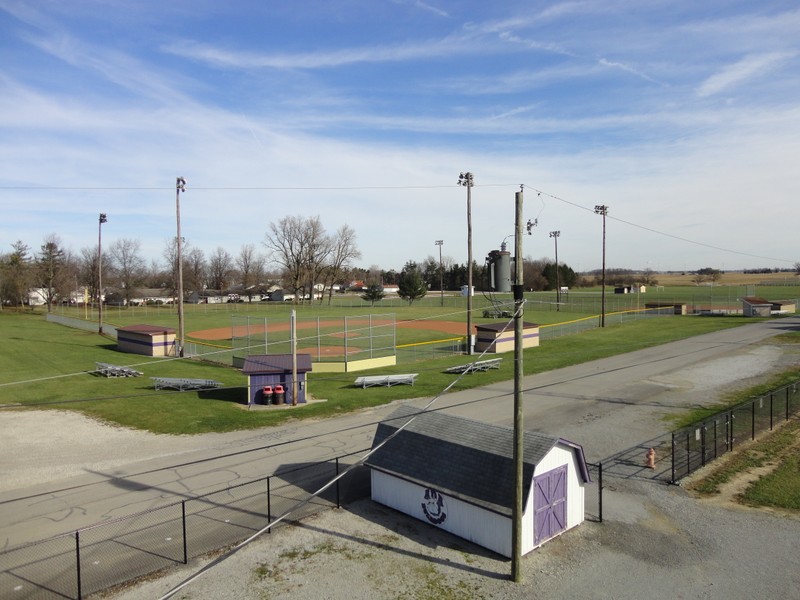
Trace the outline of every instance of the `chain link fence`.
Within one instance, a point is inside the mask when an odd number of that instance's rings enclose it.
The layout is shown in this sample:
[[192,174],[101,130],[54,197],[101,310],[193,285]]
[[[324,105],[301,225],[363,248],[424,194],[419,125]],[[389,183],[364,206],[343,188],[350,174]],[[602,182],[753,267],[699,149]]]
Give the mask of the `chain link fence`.
[[767,394],[745,402],[694,425],[673,432],[671,438],[671,482],[675,483],[722,455],[730,451],[738,444],[748,440],[753,440],[758,434],[771,430],[780,423],[788,420],[800,411],[800,384],[795,383],[782,387]]
[[[187,564],[190,559],[233,545],[253,535],[287,512],[293,521],[370,495],[368,467],[356,466],[319,495],[310,496],[358,461],[365,449],[324,462],[305,464],[279,471],[264,478],[105,522],[73,532],[0,552],[0,596],[21,599],[80,599],[178,564]],[[14,596],[5,596],[9,590]]]

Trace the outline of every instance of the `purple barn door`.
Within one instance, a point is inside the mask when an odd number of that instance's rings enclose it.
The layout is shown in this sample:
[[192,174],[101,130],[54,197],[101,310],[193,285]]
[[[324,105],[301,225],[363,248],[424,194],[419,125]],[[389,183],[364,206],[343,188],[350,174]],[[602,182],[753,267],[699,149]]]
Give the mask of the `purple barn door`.
[[558,534],[566,529],[567,465],[563,465],[534,478],[534,544],[538,546],[542,542]]

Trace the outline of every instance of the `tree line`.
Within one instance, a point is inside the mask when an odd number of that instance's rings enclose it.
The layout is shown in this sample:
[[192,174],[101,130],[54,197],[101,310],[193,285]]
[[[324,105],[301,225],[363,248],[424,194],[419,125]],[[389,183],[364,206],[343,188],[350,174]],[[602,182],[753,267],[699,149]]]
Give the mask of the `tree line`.
[[[429,291],[458,290],[467,282],[467,265],[457,263],[451,258],[429,256],[419,263],[409,259],[400,271],[383,269],[376,265],[366,268],[353,264],[361,258],[355,230],[344,224],[331,234],[326,231],[319,217],[287,216],[268,225],[262,244],[263,252],[254,244],[243,244],[236,255],[219,246],[208,255],[185,240],[181,241],[183,288],[187,296],[212,290],[220,293],[235,292],[245,296],[265,293],[269,287],[276,285],[293,294],[296,302],[323,301],[322,289],[330,302],[334,288],[345,289],[355,280],[363,283],[362,289],[398,285],[402,296],[412,302]],[[25,305],[33,289],[50,311],[55,303],[75,301],[75,292],[85,290],[90,303],[98,302],[102,283],[104,302],[124,304],[139,296],[142,289],[158,289],[174,295],[178,288],[177,239],[168,240],[162,252],[163,261],[145,261],[140,240],[127,238],[116,240],[100,254],[98,246],[83,248],[78,254],[66,248],[57,234],[50,233],[35,252],[21,240],[11,244],[11,251],[0,255],[0,305]],[[572,288],[599,285],[601,274],[597,270],[581,276],[568,265],[545,257],[537,260],[526,257],[523,261],[523,285],[527,291],[554,290],[558,285]],[[657,284],[652,270],[608,269],[605,274],[606,285]],[[487,266],[474,262],[472,266],[475,291],[489,291]],[[696,272],[697,283],[716,280],[722,275],[720,270],[705,268]],[[800,263],[796,263],[795,272],[800,275]]]

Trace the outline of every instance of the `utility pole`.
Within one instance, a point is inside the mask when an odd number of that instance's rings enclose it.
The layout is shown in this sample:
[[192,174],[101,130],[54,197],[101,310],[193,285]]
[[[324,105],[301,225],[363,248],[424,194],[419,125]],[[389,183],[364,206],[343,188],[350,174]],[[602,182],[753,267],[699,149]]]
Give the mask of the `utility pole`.
[[514,397],[513,458],[515,475],[514,492],[514,499],[512,511],[512,567],[511,576],[513,581],[518,583],[522,581],[521,557],[523,476],[523,464],[524,460],[522,395],[523,375],[523,313],[524,301],[523,290],[522,245],[523,193],[522,188],[515,196],[516,217],[515,222],[516,231],[515,240],[515,282],[512,286],[515,304],[514,325]]
[[467,188],[467,237],[468,241],[467,290],[467,355],[473,354],[472,313],[472,293],[473,289],[472,270],[472,265],[473,261],[472,254],[472,228],[471,205],[471,190],[474,184],[474,178],[472,172],[462,172],[459,176],[458,185]]
[[102,311],[103,307],[102,278],[102,253],[101,238],[102,224],[107,222],[107,216],[104,212],[99,214],[98,233],[98,333],[103,334],[103,316]]
[[442,257],[442,250],[443,240],[436,240],[435,245],[439,247],[439,269],[440,289],[441,305],[443,308],[444,304],[443,278]]
[[606,271],[606,219],[608,208],[606,205],[596,205],[594,208],[595,213],[602,215],[602,272],[601,309],[601,317],[600,326],[605,328],[605,305]]
[[551,231],[549,235],[554,239],[555,245],[555,257],[556,279],[557,303],[557,311],[560,311],[560,279],[559,272],[558,253],[558,249],[557,240],[560,235],[560,231]]
[[182,242],[181,231],[180,208],[180,194],[185,191],[186,180],[182,177],[177,177],[176,182],[176,196],[177,242],[177,262],[178,284],[178,313],[179,329],[178,356],[184,357],[185,333],[183,302],[183,281],[182,258]]

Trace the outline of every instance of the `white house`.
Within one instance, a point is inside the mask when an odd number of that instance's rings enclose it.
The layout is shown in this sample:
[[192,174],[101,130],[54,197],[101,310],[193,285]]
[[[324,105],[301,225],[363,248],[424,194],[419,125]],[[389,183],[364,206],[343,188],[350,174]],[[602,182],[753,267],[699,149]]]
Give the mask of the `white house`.
[[[371,468],[371,491],[373,500],[452,533],[506,557],[512,557],[512,516],[514,480],[512,429],[435,412],[421,412],[410,406],[402,406],[379,424],[373,444],[376,451],[366,462]],[[591,481],[581,446],[562,439],[534,432],[524,432],[522,554],[527,553],[584,520],[584,486]],[[413,417],[408,426],[398,433],[398,429]]]

